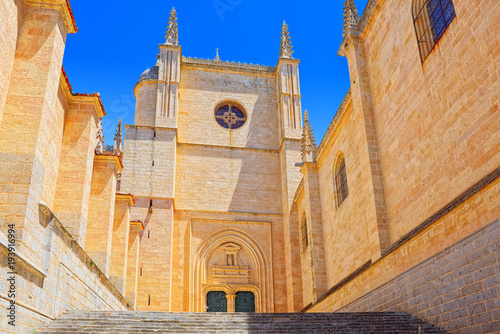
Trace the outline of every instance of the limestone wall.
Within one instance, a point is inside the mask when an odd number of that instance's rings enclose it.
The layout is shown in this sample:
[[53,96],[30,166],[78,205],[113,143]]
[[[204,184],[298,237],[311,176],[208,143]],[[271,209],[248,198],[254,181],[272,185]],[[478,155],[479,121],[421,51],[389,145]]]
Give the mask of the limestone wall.
[[[408,312],[453,331],[468,330],[472,332],[492,330],[495,320],[492,310],[497,308],[491,300],[497,297],[494,266],[498,259],[493,256],[499,237],[497,223],[484,227],[500,217],[499,186],[500,160],[498,103],[499,87],[496,83],[499,39],[491,34],[500,11],[493,1],[477,1],[473,6],[467,1],[453,1],[457,16],[423,64],[418,51],[410,5],[405,1],[370,1],[367,7],[370,18],[360,22],[364,29],[360,37],[345,39],[340,52],[348,57],[351,80],[352,103],[341,106],[320,147],[318,158],[325,246],[329,290],[306,312],[363,311],[395,310]],[[349,195],[339,207],[335,205],[333,165],[339,151],[345,154]],[[387,222],[389,242],[384,244],[385,222]]]
[[184,144],[179,144],[177,152],[176,175],[176,208],[184,210],[252,212],[259,213],[281,214],[281,189],[279,157],[276,151],[262,150],[237,149],[222,147],[214,147]]
[[[136,198],[136,203],[131,212],[131,220],[139,220],[143,222],[145,228],[141,233],[138,268],[138,282],[136,300],[138,310],[149,311],[170,311],[170,303],[172,291],[170,286],[172,271],[172,263],[173,259],[171,255],[173,244],[182,240],[173,240],[172,236],[173,222],[173,200],[163,199]],[[150,203],[152,203],[152,209],[150,209]]]
[[23,20],[24,2],[21,0],[8,0],[0,2],[0,16],[2,19],[3,23],[0,29],[0,125],[2,122],[2,117],[9,85],[11,73],[14,62],[15,50],[19,35],[19,31]]
[[[0,324],[0,331],[7,333],[30,333],[34,330],[42,328],[52,320],[67,310],[81,309],[94,310],[128,310],[128,303],[86,253],[74,240],[71,235],[61,224],[56,222],[53,232],[50,226],[45,225],[48,219],[44,218],[41,236],[48,235],[52,243],[49,255],[40,250],[38,257],[29,259],[25,256],[17,256],[16,275],[16,328],[9,325],[5,316]],[[0,236],[1,242],[0,251],[1,276],[7,279],[7,257],[3,234]],[[2,312],[7,312],[6,308],[9,304],[7,280],[0,281],[0,301]],[[38,264],[36,259],[51,261]],[[23,258],[28,260],[34,265],[24,262]]]
[[[16,23],[11,16],[16,5],[10,0],[0,4],[0,21],[9,22],[7,30],[18,27],[17,47],[11,68],[10,79],[2,71],[2,85],[0,89],[0,99],[4,88],[9,87],[4,107],[2,103],[3,118],[0,127],[0,260],[2,281],[0,285],[0,301],[4,313],[10,300],[6,278],[12,269],[8,267],[8,242],[5,237],[9,232],[15,235],[16,261],[14,269],[15,273],[16,328],[8,325],[6,316],[2,317],[1,332],[31,333],[68,309],[128,309],[128,303],[82,247],[86,227],[85,216],[86,197],[90,187],[96,135],[95,116],[104,114],[97,96],[87,97],[71,94],[66,80],[61,78],[62,61],[67,33],[75,31],[67,1],[40,1],[28,5],[21,11]],[[13,32],[2,34],[2,62],[0,71],[9,70],[8,61]],[[68,228],[75,227],[70,233],[66,227],[64,218],[53,218],[56,205],[59,212],[68,213]],[[74,218],[77,223],[71,224],[69,220]],[[116,192],[116,186],[112,184],[112,192]],[[75,186],[66,188],[66,182]],[[74,196],[67,193],[75,190]]]
[[121,186],[121,191],[127,193],[132,193],[137,197],[160,198],[173,198],[174,194],[175,180],[174,182],[176,154],[176,132],[170,129],[139,126],[133,126],[125,125],[125,141],[123,162],[126,167],[123,171]]
[[[178,139],[180,143],[190,143],[238,147],[246,147],[261,148],[277,150],[279,146],[278,131],[278,122],[275,79],[272,72],[258,73],[215,69],[211,68],[200,68],[188,66],[181,66],[181,75],[178,123]],[[215,107],[221,102],[226,100],[238,102],[245,110],[247,115],[247,121],[245,125],[238,129],[231,131],[220,126],[214,118]]]
[[[468,237],[475,239],[472,234],[484,227],[498,218],[500,210],[500,181],[498,177],[495,181],[474,194],[465,202],[456,206],[450,213],[438,219],[431,225],[417,232],[410,238],[392,251],[355,274],[331,289],[318,303],[308,310],[308,312],[334,312],[364,296],[400,275],[415,266],[427,266],[423,262],[433,262],[432,258],[442,250]],[[467,277],[482,269],[474,266],[466,266],[466,262],[460,276],[453,276],[455,280]],[[451,265],[446,267],[443,261],[443,267],[437,268],[439,276],[452,275],[456,268]],[[498,230],[492,229],[488,241],[481,246],[485,246],[494,241],[498,242]],[[436,287],[427,286],[429,290],[420,289],[413,291],[413,297],[422,298],[424,294]],[[375,304],[378,308],[390,300],[387,296],[379,295],[380,299]],[[401,303],[397,309],[408,312],[414,311],[408,303]],[[422,307],[413,315],[423,316],[425,320],[438,314],[421,313]],[[476,294],[478,303],[488,300]],[[394,308],[396,304],[391,303],[385,306]],[[476,241],[470,247],[480,247]],[[461,251],[456,246],[457,256]],[[470,281],[463,286],[475,283]],[[483,252],[479,248],[478,253]],[[464,254],[469,253],[465,249]]]
[[428,259],[411,268],[378,288],[340,309],[341,312],[360,312],[405,311],[449,331],[456,332],[485,333],[498,331],[497,323],[491,321],[498,318],[498,306],[495,302],[498,298],[498,289],[500,285],[499,274],[499,250],[498,239],[500,235],[500,220],[497,220]]
[[[368,157],[368,150],[364,133],[362,114],[353,109],[351,98],[349,93],[345,101],[331,125],[331,133],[327,133],[328,139],[322,145],[317,163],[319,183],[319,193],[310,196],[320,196],[322,229],[325,256],[324,256],[327,287],[330,288],[367,261],[378,258],[380,254],[379,241],[375,220],[376,216],[374,195]],[[334,181],[334,166],[340,154],[344,155],[347,173],[348,196],[337,208]],[[310,255],[304,253],[302,257],[304,296],[304,307],[314,300],[305,292],[310,290],[309,285],[311,272],[303,268],[311,265]],[[299,196],[296,201],[300,218],[298,229],[300,229],[301,219],[305,214],[310,221],[311,214],[309,206],[309,199]],[[320,233],[321,229],[316,229],[310,233]]]
[[498,81],[500,71],[497,65],[500,60],[498,29],[499,8],[497,0],[468,1],[464,0],[453,0],[456,17],[423,64],[420,59],[410,5],[407,0],[388,0],[375,7],[373,18],[362,34],[364,45],[379,148],[391,242],[394,242],[500,164],[499,133],[500,121],[499,104],[500,88]]

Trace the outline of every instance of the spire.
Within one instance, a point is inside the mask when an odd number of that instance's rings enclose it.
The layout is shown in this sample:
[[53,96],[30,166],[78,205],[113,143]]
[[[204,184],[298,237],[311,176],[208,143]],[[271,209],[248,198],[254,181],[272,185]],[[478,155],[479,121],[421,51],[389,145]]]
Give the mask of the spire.
[[171,45],[178,45],[178,31],[177,16],[176,11],[174,6],[170,14],[170,18],[168,24],[165,39],[166,37],[166,43],[164,44]]
[[303,162],[316,162],[316,150],[317,152],[316,142],[314,136],[313,131],[310,124],[307,110],[305,110],[304,115],[304,123],[302,143],[302,158]]
[[114,138],[114,142],[113,153],[121,155],[122,151],[122,122],[121,117],[118,122],[118,123]]
[[97,128],[96,139],[96,150],[95,148],[96,154],[102,154],[104,150],[104,139],[102,123],[103,124],[101,117],[98,122]]
[[288,27],[284,20],[283,22],[280,52],[280,58],[292,58],[293,60],[292,54],[294,51],[292,50],[292,46],[288,30]]
[[216,61],[220,61],[219,54],[218,49],[219,51],[218,47],[216,50],[216,55],[215,59]]
[[344,13],[343,36],[345,37],[348,32],[348,30],[353,29],[357,29],[359,24],[359,17],[357,9],[354,0],[345,0],[344,7]]

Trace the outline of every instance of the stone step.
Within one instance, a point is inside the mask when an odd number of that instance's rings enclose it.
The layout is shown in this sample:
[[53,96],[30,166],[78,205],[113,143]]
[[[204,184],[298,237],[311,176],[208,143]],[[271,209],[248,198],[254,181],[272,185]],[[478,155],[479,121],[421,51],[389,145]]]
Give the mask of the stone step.
[[97,333],[101,334],[112,333],[118,334],[139,333],[203,333],[210,334],[214,333],[247,334],[285,333],[289,334],[302,333],[313,334],[317,333],[358,334],[376,333],[381,334],[404,334],[408,333],[417,334],[420,326],[422,334],[442,334],[444,331],[405,313],[399,312],[357,313],[309,313],[287,314],[227,313],[186,313],[111,311],[69,311],[54,321],[46,328],[40,331],[39,334],[64,334]]

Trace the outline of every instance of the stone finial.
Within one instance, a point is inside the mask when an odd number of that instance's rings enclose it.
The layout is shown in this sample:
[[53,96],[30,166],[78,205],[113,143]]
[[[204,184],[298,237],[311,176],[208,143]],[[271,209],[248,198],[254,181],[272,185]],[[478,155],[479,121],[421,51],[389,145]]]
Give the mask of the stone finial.
[[292,54],[293,53],[291,41],[288,30],[288,27],[284,20],[283,22],[280,52],[280,58],[289,58],[293,59]]
[[215,61],[220,61],[219,53],[219,49],[217,47],[216,52]]
[[316,162],[316,156],[317,148],[316,143],[311,125],[309,121],[308,112],[309,111],[305,110],[304,115],[304,123],[302,143],[302,158],[303,162],[312,162],[312,163]]
[[121,154],[122,152],[122,122],[121,117],[118,122],[117,128],[115,133],[114,140],[113,153],[116,154]]
[[102,119],[99,119],[97,127],[96,142],[97,140],[96,146],[96,150],[95,148],[96,154],[103,154],[104,148],[104,140],[103,129],[102,125],[103,125]]
[[177,16],[176,11],[174,6],[170,14],[170,18],[168,24],[165,39],[166,37],[166,45],[178,45],[178,29]]
[[358,29],[360,19],[358,13],[354,0],[345,0],[344,6],[343,21],[344,21],[343,26],[343,36],[345,37],[349,30],[352,29]]

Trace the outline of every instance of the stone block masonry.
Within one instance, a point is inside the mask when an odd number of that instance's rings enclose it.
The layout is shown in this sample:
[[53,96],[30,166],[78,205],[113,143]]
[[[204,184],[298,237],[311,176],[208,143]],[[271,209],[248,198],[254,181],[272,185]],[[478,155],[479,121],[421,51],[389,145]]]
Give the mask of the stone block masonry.
[[433,324],[438,325],[446,330],[459,333],[497,333],[500,328],[500,220],[499,218],[466,238],[456,243],[394,278],[385,284],[353,302],[341,308],[338,312],[357,312],[406,311]]

